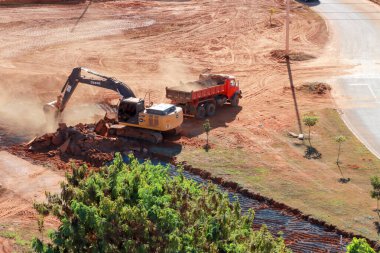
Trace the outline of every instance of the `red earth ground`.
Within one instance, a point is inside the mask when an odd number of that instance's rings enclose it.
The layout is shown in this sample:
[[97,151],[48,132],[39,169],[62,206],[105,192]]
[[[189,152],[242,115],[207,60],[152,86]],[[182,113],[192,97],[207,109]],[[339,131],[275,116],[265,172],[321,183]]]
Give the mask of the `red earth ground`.
[[[296,120],[291,92],[283,87],[288,86],[288,72],[283,60],[272,57],[273,51],[282,49],[284,40],[284,7],[279,0],[268,1],[226,0],[211,1],[202,0],[198,1],[116,1],[104,3],[87,3],[76,5],[31,5],[14,8],[0,8],[0,74],[2,78],[0,82],[0,127],[7,136],[21,136],[26,139],[45,132],[42,104],[54,100],[73,67],[84,66],[110,76],[114,76],[130,85],[138,96],[157,102],[165,101],[164,87],[196,79],[200,72],[226,73],[234,75],[239,79],[244,98],[239,109],[225,108],[212,119],[213,133],[227,148],[242,148],[251,152],[267,154],[264,159],[275,161],[280,169],[289,167],[288,162],[273,151],[277,136],[294,127]],[[291,44],[296,57],[303,56],[305,51],[316,58],[322,53],[328,38],[328,32],[324,21],[302,4],[292,3]],[[69,124],[94,121],[93,115],[105,113],[95,104],[118,96],[110,92],[91,87],[80,86],[65,112],[65,121]],[[30,200],[19,200],[27,215],[20,209],[13,209],[15,190],[6,184],[1,195],[0,210],[10,210],[8,215],[1,215],[1,224],[10,224],[15,220],[29,231],[37,232]],[[296,86],[307,80],[315,79],[322,74],[339,72],[334,66],[315,68],[311,62],[292,63]],[[178,142],[184,147],[200,147],[203,140],[195,137],[201,134],[200,122],[189,120],[184,125],[184,135]],[[298,103],[306,108],[331,108],[332,101],[329,95],[319,95],[304,93],[299,99]],[[18,158],[2,153],[15,166],[20,162]],[[2,251],[10,252],[14,243],[7,241]],[[10,171],[15,184],[20,183],[16,171]],[[269,25],[269,13],[272,8],[276,11]],[[2,170],[9,165],[0,165]],[[36,192],[38,198],[44,194]],[[57,225],[52,220],[51,227]]]

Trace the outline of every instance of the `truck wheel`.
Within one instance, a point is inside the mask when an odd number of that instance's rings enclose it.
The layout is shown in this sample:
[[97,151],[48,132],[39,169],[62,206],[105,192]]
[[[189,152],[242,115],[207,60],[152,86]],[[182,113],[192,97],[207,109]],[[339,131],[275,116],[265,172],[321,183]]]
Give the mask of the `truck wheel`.
[[200,105],[197,108],[196,116],[194,116],[198,119],[202,119],[205,118],[206,114],[206,110],[204,106]]
[[216,103],[218,107],[221,107],[226,103],[227,99],[226,97],[220,97],[216,98]]
[[239,96],[236,94],[232,97],[231,101],[231,105],[234,107],[238,107],[239,103]]
[[210,117],[214,116],[216,111],[216,107],[213,103],[209,103],[208,105],[207,103],[206,110],[207,116],[211,116]]

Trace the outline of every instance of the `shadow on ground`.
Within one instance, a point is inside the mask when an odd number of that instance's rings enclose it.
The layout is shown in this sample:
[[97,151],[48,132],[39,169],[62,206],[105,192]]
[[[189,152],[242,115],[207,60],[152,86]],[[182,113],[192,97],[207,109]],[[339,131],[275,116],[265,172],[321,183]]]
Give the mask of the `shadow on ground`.
[[[376,221],[373,223],[374,225],[378,235],[380,235],[380,223],[377,221]],[[377,210],[376,211],[377,213]]]
[[71,32],[74,32],[76,27],[77,27],[79,23],[82,19],[88,10],[92,2],[92,0],[90,0],[86,6],[81,14],[76,21],[76,22],[72,29],[71,28]]
[[298,124],[299,129],[299,133],[303,133],[302,125],[299,110],[296,94],[296,92],[293,79],[292,71],[291,67],[291,63],[289,57],[287,57],[286,60],[287,69],[288,73],[289,82],[292,93],[293,103],[294,101],[294,106]]
[[[227,124],[235,120],[239,120],[238,115],[242,109],[242,107],[233,107],[229,105],[225,105],[225,106],[217,108],[217,111],[215,116],[208,118],[212,129],[219,128],[226,128]],[[206,120],[202,120],[193,118],[187,118],[182,125],[181,130],[181,135],[189,138],[198,136],[204,132],[203,125]],[[177,137],[180,138],[180,136]]]
[[[164,137],[164,142],[160,144],[150,145],[149,150],[152,154],[168,157],[173,157],[181,153],[182,149],[182,145],[175,142],[181,139],[181,137],[193,138],[202,134],[205,132],[203,125],[206,119],[185,118],[183,123],[181,127],[180,133],[176,135],[169,135]],[[226,105],[218,108],[215,116],[208,118],[212,129],[221,128],[227,128],[229,123],[235,120],[239,120],[238,115],[242,109],[242,107],[233,107],[230,105]]]
[[305,154],[304,157],[308,159],[319,159],[323,156],[322,155],[315,147],[310,146],[306,146]]
[[296,0],[298,3],[306,5],[310,7],[318,6],[318,5],[322,3],[318,0]]

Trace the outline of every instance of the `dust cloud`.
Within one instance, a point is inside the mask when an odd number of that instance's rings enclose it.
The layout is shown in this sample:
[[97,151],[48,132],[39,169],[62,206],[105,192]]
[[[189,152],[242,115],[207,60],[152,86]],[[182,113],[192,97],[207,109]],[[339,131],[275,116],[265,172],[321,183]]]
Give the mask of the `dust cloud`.
[[192,73],[190,66],[185,63],[181,60],[177,58],[165,58],[159,61],[159,72],[160,78],[158,79],[164,80],[165,84],[165,87],[177,86],[181,84],[182,83],[186,83],[197,79],[197,76]]
[[100,107],[98,103],[87,103],[85,104],[77,104],[67,107],[61,116],[61,121],[66,123],[68,125],[75,125],[81,123],[94,123],[105,117],[106,111]]
[[190,91],[199,89],[204,86],[200,83],[195,81],[199,79],[199,73],[194,74],[189,65],[188,65],[181,60],[176,58],[167,58],[160,61],[159,64],[160,76],[166,83],[165,87],[169,87],[186,91]]
[[31,93],[26,92],[20,93],[16,91],[11,91],[3,86],[0,95],[0,127],[6,130],[7,133],[15,135],[19,138],[20,137],[30,138],[47,131],[46,119],[43,110],[43,105],[39,99]]
[[[49,89],[44,95],[44,101],[38,96],[42,93],[34,84],[29,84],[21,86],[12,86],[12,84],[5,82],[0,84],[1,91],[0,94],[0,134],[5,135],[9,140],[14,139],[28,141],[35,137],[48,132],[52,132],[56,130],[58,121],[54,121],[52,117],[47,117],[44,112],[43,108],[46,103],[55,100],[60,91],[58,83],[61,82],[56,80],[48,82],[45,80],[40,83],[53,83],[56,87],[56,93]],[[89,102],[89,97],[93,96],[87,89],[79,90],[78,94],[75,94],[62,115],[58,120],[69,125],[74,125],[81,122],[86,123],[93,123],[98,119],[105,115],[105,111],[94,103]],[[84,98],[85,104],[82,103]],[[19,80],[20,83],[25,82]]]
[[[119,101],[120,96],[116,91],[111,91],[107,89],[79,83],[61,116],[60,121],[64,122],[68,125],[75,125],[79,123],[94,123],[103,118],[106,113],[110,111],[111,106],[115,106]],[[57,92],[59,91],[57,88]]]

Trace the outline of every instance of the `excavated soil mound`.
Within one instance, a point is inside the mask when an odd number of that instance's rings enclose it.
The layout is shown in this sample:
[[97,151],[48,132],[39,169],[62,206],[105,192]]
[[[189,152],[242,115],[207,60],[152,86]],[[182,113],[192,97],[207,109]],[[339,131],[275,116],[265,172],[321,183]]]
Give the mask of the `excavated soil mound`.
[[327,93],[331,90],[331,86],[328,84],[321,82],[309,82],[295,88],[298,89],[296,90],[307,92],[313,94],[317,94],[322,95]]
[[[111,125],[115,123],[113,119],[106,117],[100,120],[95,124],[84,124],[80,123],[74,126],[69,127],[64,123],[60,123],[58,129],[53,133],[48,133],[35,138],[26,144],[21,144],[5,147],[5,150],[13,154],[40,165],[53,165],[59,169],[65,170],[70,169],[73,163],[77,166],[85,164],[90,168],[95,169],[102,166],[113,159],[115,153],[118,152],[125,154],[134,153],[135,156],[143,159],[148,158],[155,158],[164,161],[170,161],[182,148],[181,144],[170,141],[165,141],[162,143],[154,144],[140,140],[110,135],[108,130]],[[174,136],[167,136],[168,140]]]
[[[319,95],[323,95],[329,93],[331,89],[331,87],[329,84],[321,82],[308,82],[294,88],[298,91],[304,92],[305,93]],[[289,90],[292,88],[288,87],[284,87],[284,90]]]
[[[289,54],[289,59],[292,61],[304,61],[313,59],[317,58],[315,56],[301,52],[292,52],[292,50]],[[272,50],[270,53],[271,58],[275,59],[276,60],[284,60],[286,59],[286,55],[285,50]]]
[[69,157],[73,157],[83,161],[89,162],[92,166],[102,166],[106,162],[112,160],[115,152],[141,151],[145,147],[137,141],[124,138],[116,138],[103,136],[96,133],[96,132],[100,133],[102,130],[101,128],[97,129],[97,125],[89,124],[81,124],[71,127],[67,127],[66,124],[62,123],[55,133],[49,133],[35,139],[23,147],[27,149],[31,154],[27,155],[33,158],[33,154],[46,154],[47,157],[51,157],[59,156],[60,160],[68,160]]

